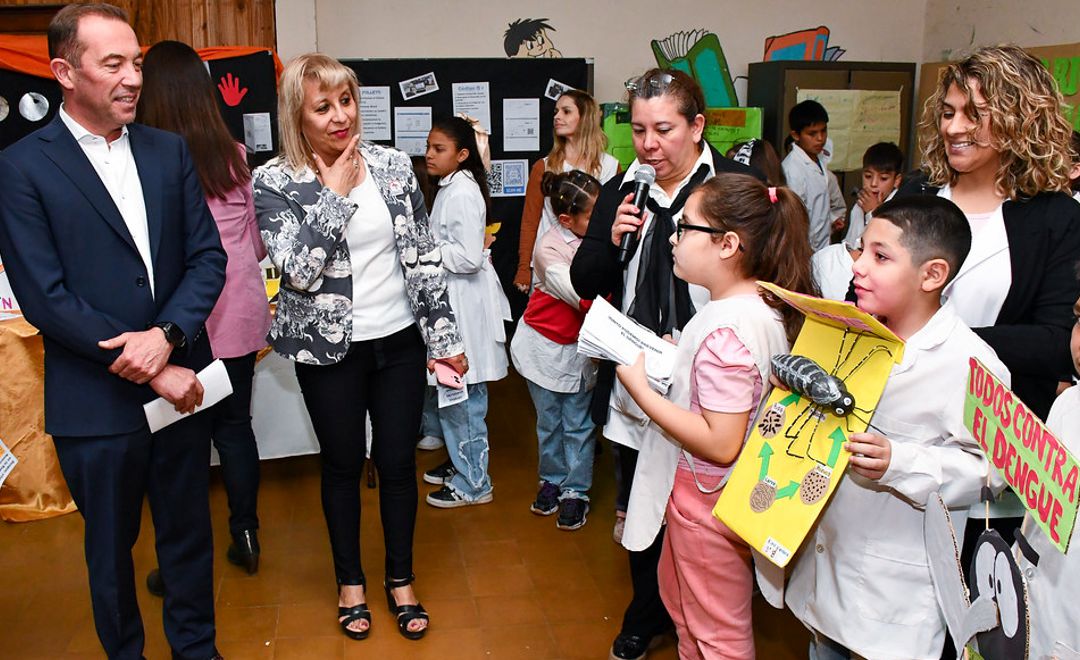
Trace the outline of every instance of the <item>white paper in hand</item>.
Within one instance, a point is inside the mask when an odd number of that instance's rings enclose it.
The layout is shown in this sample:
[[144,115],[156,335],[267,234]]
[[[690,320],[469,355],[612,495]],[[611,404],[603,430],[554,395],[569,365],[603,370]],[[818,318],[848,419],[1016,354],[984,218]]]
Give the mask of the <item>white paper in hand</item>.
[[[232,387],[224,363],[218,358],[198,373],[196,377],[204,388],[203,403],[193,411],[196,413],[217,403],[232,393]],[[193,413],[178,413],[171,402],[160,397],[143,405],[151,434]]]
[[652,388],[665,394],[669,386],[673,371],[676,346],[656,335],[650,330],[620,312],[605,300],[598,297],[594,301],[585,319],[579,335],[578,353],[627,365],[633,364],[639,355],[644,351],[646,372]]

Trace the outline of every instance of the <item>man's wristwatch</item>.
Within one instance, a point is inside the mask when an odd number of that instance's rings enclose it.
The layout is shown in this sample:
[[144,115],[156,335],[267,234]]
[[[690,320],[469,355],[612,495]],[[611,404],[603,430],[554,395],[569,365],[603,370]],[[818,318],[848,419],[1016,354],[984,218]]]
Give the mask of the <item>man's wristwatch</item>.
[[186,336],[177,324],[171,322],[165,321],[156,323],[151,327],[157,327],[163,330],[167,342],[175,348],[181,348],[185,346],[186,342]]

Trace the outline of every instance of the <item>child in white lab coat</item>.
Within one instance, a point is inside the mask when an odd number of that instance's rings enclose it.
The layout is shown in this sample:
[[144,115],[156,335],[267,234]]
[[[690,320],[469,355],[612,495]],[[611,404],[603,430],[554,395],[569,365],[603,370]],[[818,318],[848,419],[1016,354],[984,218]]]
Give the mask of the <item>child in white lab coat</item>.
[[511,344],[511,354],[515,368],[525,378],[537,415],[539,489],[530,509],[534,514],[547,516],[559,511],[555,526],[568,532],[586,524],[592,480],[595,445],[590,407],[597,369],[593,360],[577,352],[578,334],[591,301],[581,301],[570,281],[570,265],[585,234],[601,184],[595,177],[578,170],[561,173],[548,172],[543,175],[541,189],[557,221],[540,237],[531,256],[536,284]]
[[426,159],[428,174],[440,179],[430,218],[432,233],[440,248],[450,299],[465,346],[468,370],[465,375],[468,399],[439,409],[438,415],[451,466],[443,465],[425,474],[425,481],[432,483],[437,477],[443,488],[428,494],[427,503],[440,509],[492,502],[492,482],[488,473],[489,446],[486,422],[488,403],[486,383],[506,377],[508,363],[505,348],[504,320],[510,320],[509,306],[485,249],[485,233],[489,204],[486,172],[480,155],[472,125],[464,119],[452,117],[435,121],[428,137]]
[[945,624],[936,602],[923,535],[924,504],[933,493],[940,492],[958,529],[964,527],[968,506],[977,502],[988,476],[995,491],[1005,486],[963,423],[963,412],[970,357],[976,357],[1008,385],[1010,376],[992,349],[960,320],[950,303],[941,304],[941,290],[958,270],[970,247],[971,233],[963,213],[951,201],[928,197],[898,198],[879,207],[863,236],[863,252],[853,267],[859,308],[880,317],[906,343],[901,364],[894,366],[867,433],[852,434],[844,448],[851,453],[849,474],[845,474],[793,567],[784,597],[789,608],[814,634],[810,658],[847,658],[852,654],[873,659],[938,660],[945,640]]
[[809,240],[813,250],[820,250],[829,244],[834,219],[829,189],[830,177],[823,154],[828,136],[828,113],[819,102],[808,100],[795,105],[789,113],[790,135],[793,141],[790,151],[783,161],[782,168],[788,187],[796,193],[805,205],[809,218]]
[[859,190],[856,204],[851,210],[848,228],[844,241],[850,249],[858,249],[862,235],[875,209],[883,203],[893,198],[902,181],[904,155],[896,144],[889,142],[880,142],[869,147],[863,155],[862,186]]
[[719,174],[691,193],[672,239],[675,276],[709,290],[710,302],[697,310],[680,335],[667,399],[649,387],[642,357],[633,365],[616,367],[619,380],[653,423],[641,443],[628,508],[624,542],[628,548],[656,537],[665,518],[667,523],[658,569],[660,595],[677,629],[680,658],[754,658],[754,643],[751,619],[753,572],[750,547],[711,512],[742,449],[760,402],[769,394],[770,357],[786,352],[803,319],[800,313],[763,292],[756,283],[764,280],[801,293],[813,293],[804,207],[791,190],[767,186],[747,174]]

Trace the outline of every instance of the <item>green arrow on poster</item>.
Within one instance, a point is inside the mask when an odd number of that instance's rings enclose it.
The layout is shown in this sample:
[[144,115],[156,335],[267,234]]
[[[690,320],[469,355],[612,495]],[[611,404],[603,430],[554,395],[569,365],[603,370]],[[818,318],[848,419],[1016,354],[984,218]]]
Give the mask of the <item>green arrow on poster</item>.
[[764,443],[758,455],[761,460],[761,465],[759,473],[759,481],[764,479],[767,476],[771,457],[774,452],[770,445],[768,443]]
[[800,395],[796,393],[791,393],[786,397],[779,402],[781,406],[787,407],[798,402],[800,399]]
[[788,485],[777,490],[776,497],[778,499],[792,498],[797,492],[799,488],[799,482],[791,481]]
[[846,439],[844,434],[838,426],[829,436],[833,441],[833,445],[828,458],[827,464],[830,468],[834,468],[838,460],[842,446]]

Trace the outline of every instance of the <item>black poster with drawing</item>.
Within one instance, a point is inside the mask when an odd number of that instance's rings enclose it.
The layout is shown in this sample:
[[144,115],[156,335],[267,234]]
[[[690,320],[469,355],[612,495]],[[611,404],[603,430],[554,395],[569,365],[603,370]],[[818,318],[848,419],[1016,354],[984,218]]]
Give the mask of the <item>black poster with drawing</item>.
[[[488,82],[491,124],[490,146],[492,160],[526,159],[530,167],[549,153],[553,143],[553,119],[559,85],[592,92],[592,62],[583,58],[526,59],[485,58],[453,58],[455,59],[341,60],[357,73],[361,86],[386,86],[390,88],[391,139],[377,141],[394,147],[394,107],[430,107],[433,119],[453,115],[453,83]],[[510,301],[516,319],[524,308],[526,298],[513,287],[512,282],[517,265],[520,221],[524,200],[524,195],[492,198],[492,220],[502,224],[492,251],[492,261]],[[539,149],[535,151],[504,151],[503,99],[539,99]],[[405,99],[400,83],[412,81],[405,87],[410,99]],[[438,89],[430,92],[431,78],[426,74],[432,74]],[[549,92],[555,99],[547,97]]]
[[[206,62],[217,96],[223,117],[233,137],[239,142],[246,144],[247,150],[248,164],[253,168],[266,162],[279,151],[277,113],[276,75],[272,53],[268,50],[243,56],[211,60]],[[263,116],[269,119],[270,139],[269,143],[262,141],[256,146],[258,150],[253,151],[253,145],[245,143],[244,115]]]
[[62,98],[59,84],[53,78],[42,78],[5,69],[0,69],[0,151],[47,124],[56,116]]

